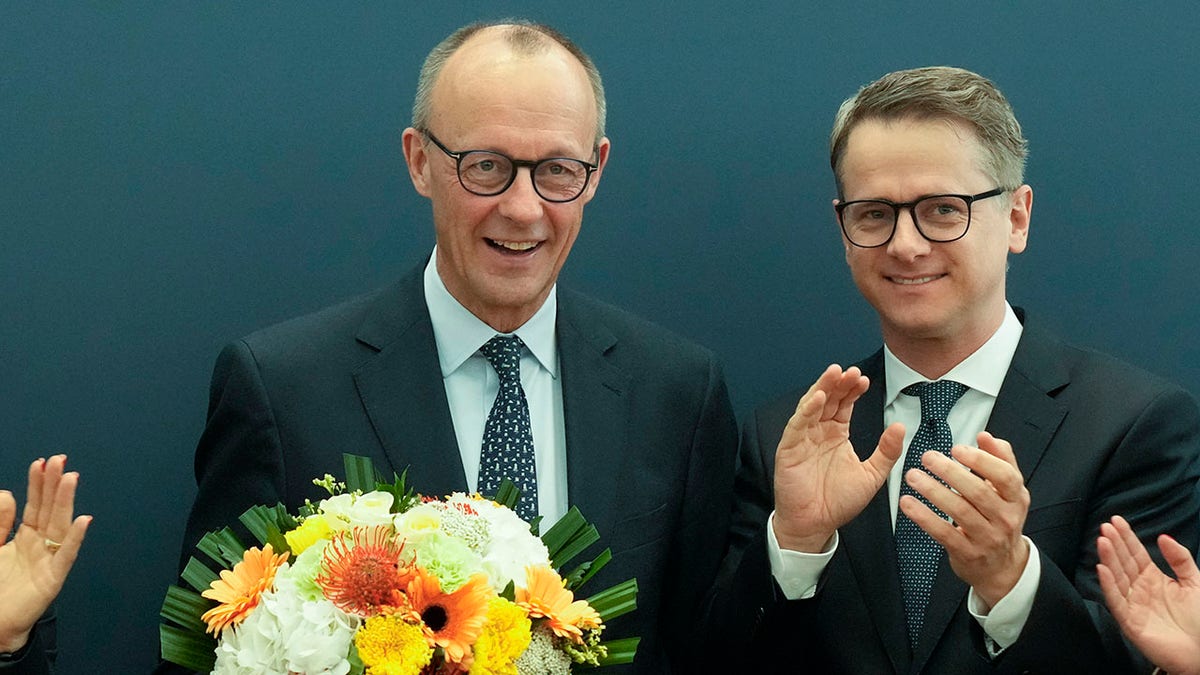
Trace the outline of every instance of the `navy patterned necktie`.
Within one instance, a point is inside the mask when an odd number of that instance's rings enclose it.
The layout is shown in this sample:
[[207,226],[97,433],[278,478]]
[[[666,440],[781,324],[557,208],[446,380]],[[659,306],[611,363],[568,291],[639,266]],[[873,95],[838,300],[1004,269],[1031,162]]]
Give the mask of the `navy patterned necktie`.
[[[915,650],[921,630],[932,586],[944,549],[902,512],[897,510],[895,538],[910,647]],[[953,443],[951,431],[947,423],[947,414],[967,389],[965,385],[947,380],[917,383],[904,388],[902,394],[920,397],[921,421],[905,455],[901,484],[900,495],[911,494],[928,506],[939,516],[945,518],[944,514],[903,481],[903,474],[911,468],[922,468],[921,457],[927,451],[935,451],[948,455]]]
[[537,497],[535,459],[528,404],[520,379],[520,357],[524,344],[516,335],[507,337],[496,335],[479,349],[499,375],[499,391],[485,424],[478,480],[478,493],[494,497],[503,477],[510,479],[522,493],[516,508],[517,515],[529,522],[537,515]]

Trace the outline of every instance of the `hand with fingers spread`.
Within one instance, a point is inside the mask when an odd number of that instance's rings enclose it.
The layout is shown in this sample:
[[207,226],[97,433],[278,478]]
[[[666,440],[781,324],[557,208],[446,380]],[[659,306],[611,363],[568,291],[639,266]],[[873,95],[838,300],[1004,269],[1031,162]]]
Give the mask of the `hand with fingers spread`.
[[909,485],[945,514],[950,520],[943,519],[914,496],[906,495],[900,499],[899,508],[945,549],[952,569],[990,608],[1008,594],[1020,578],[1028,562],[1029,546],[1021,535],[1031,500],[1010,444],[984,431],[977,436],[978,447],[954,446],[951,450],[952,459],[936,452],[926,452],[921,461],[930,473],[911,468],[904,477]]
[[822,551],[835,531],[858,515],[885,481],[891,468],[900,456],[904,432],[903,425],[895,424],[884,431],[875,450],[867,460],[860,462],[849,439],[849,426],[854,404],[868,388],[869,381],[856,366],[845,370],[831,364],[801,398],[783,433],[776,452],[774,485],[775,499],[774,529],[780,548],[811,553]]
[[16,518],[16,502],[11,492],[0,490],[0,542],[5,542],[0,549],[0,652],[15,652],[25,645],[34,626],[58,594],[75,560],[92,516],[72,518],[78,473],[64,473],[65,455],[57,455],[48,460],[38,459],[29,468],[27,499],[21,522],[12,540],[8,539]]
[[1189,550],[1165,534],[1158,537],[1159,548],[1177,578],[1173,579],[1159,569],[1128,523],[1118,515],[1101,525],[1097,546],[1100,562],[1097,566],[1097,573],[1107,605],[1126,636],[1156,665],[1173,675],[1200,675],[1200,572]]

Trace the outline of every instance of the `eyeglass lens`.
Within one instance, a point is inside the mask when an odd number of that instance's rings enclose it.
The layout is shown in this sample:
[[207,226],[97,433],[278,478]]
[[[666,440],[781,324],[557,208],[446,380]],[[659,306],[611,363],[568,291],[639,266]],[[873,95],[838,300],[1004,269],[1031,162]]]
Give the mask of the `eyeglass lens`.
[[[460,180],[466,189],[480,195],[493,195],[504,191],[514,178],[517,167],[512,160],[501,154],[484,151],[469,151],[461,155],[458,168]],[[538,161],[531,170],[535,189],[544,198],[555,201],[570,201],[581,194],[588,180],[588,166],[583,162],[568,158],[553,158]]]
[[[931,241],[951,241],[964,235],[969,225],[971,210],[970,203],[964,198],[952,194],[922,198],[912,206],[912,214],[921,233]],[[898,221],[898,211],[896,205],[881,201],[859,201],[847,203],[841,213],[842,223],[847,236],[852,242],[861,246],[877,246],[889,240]]]

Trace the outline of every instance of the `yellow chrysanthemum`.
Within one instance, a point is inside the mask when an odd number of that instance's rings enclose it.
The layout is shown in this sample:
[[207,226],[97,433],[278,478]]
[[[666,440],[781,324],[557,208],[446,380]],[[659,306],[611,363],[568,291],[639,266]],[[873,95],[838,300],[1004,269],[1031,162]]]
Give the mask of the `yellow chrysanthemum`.
[[284,535],[289,547],[294,555],[298,555],[319,541],[326,540],[330,538],[333,531],[324,515],[316,514],[305,519],[302,524]]
[[516,661],[529,646],[531,638],[531,622],[524,609],[501,597],[495,597],[489,601],[487,619],[482,632],[474,646],[475,659],[469,671],[469,675],[517,675]]
[[525,609],[531,618],[545,617],[551,630],[559,637],[568,638],[577,643],[583,643],[582,630],[602,627],[600,615],[585,600],[575,600],[572,592],[566,589],[563,580],[553,569],[545,566],[528,566],[526,570],[526,586],[515,588],[515,603]]
[[358,652],[368,675],[418,675],[431,661],[434,651],[426,639],[421,626],[410,623],[395,615],[382,615],[366,619],[354,638]]
[[204,613],[200,618],[208,624],[207,632],[218,636],[226,626],[239,624],[257,606],[262,593],[272,587],[274,578],[278,569],[288,557],[287,551],[275,556],[271,545],[267,543],[261,551],[256,547],[244,551],[243,560],[235,565],[232,570],[222,570],[219,579],[212,582],[209,588],[202,593],[203,597],[222,603]]

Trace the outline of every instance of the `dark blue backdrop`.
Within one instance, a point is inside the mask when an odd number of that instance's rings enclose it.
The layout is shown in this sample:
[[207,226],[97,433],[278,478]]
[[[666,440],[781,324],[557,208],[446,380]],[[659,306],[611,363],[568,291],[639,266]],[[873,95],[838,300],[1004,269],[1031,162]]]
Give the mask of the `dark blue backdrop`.
[[[203,424],[210,366],[222,343],[254,329],[383,284],[415,264],[433,245],[427,205],[409,186],[399,147],[421,59],[444,34],[479,16],[476,3],[11,3],[0,4],[0,483],[23,492],[24,465],[36,455],[65,450],[83,475],[80,508],[97,516],[82,558],[62,597],[62,672],[142,672],[155,658],[157,611],[164,588],[173,579],[183,521],[192,498],[191,453]],[[831,212],[826,136],[837,105],[860,85],[892,69],[933,64],[958,64],[985,73],[1008,92],[1032,144],[1028,178],[1036,193],[1029,251],[1013,260],[1010,297],[1062,332],[1200,390],[1200,366],[1192,338],[1199,327],[1195,177],[1200,167],[1194,112],[1200,108],[1200,63],[1193,34],[1200,12],[1183,2],[1133,10],[1106,3],[832,3],[825,9],[792,2],[726,3],[703,0],[686,4],[495,2],[485,16],[523,15],[556,24],[590,51],[607,79],[612,157],[563,281],[652,318],[722,353],[738,410],[786,389],[807,384],[825,363],[861,357],[878,344],[877,324],[849,282]]]

